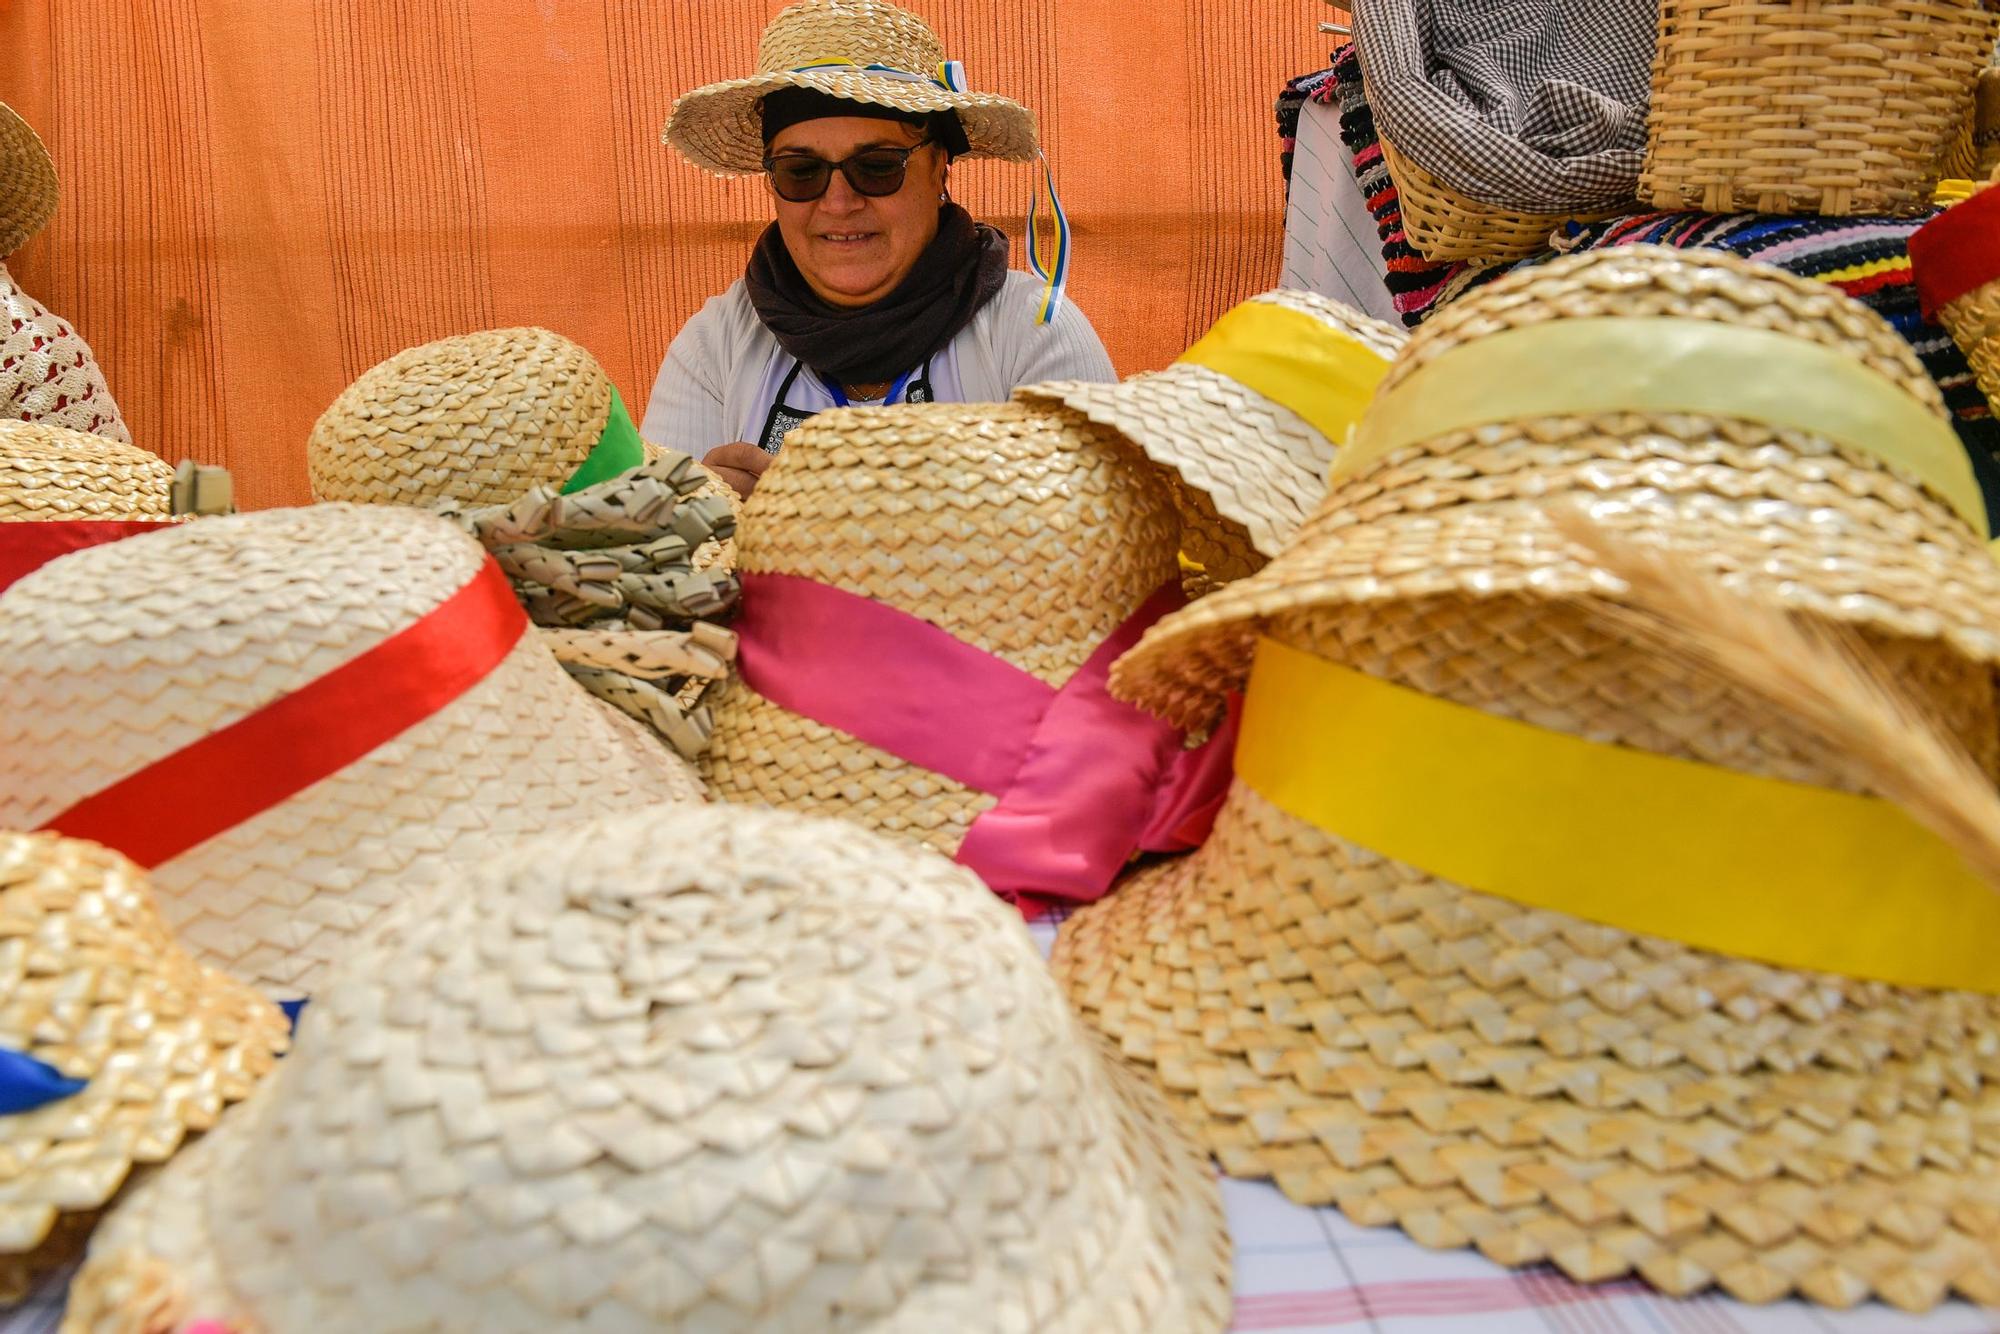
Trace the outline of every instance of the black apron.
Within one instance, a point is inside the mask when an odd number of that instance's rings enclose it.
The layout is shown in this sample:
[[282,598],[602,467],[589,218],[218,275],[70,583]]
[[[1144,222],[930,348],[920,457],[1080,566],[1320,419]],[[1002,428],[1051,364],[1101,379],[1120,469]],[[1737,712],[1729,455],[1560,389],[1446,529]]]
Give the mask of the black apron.
[[[795,359],[792,368],[780,385],[757,443],[765,452],[775,455],[780,451],[785,436],[820,410],[791,407],[785,399],[804,367]],[[893,383],[883,401],[884,406],[897,403],[899,391],[903,403],[926,403],[934,401],[930,379],[931,359],[927,358],[916,372],[907,372]],[[844,390],[835,382],[822,380],[837,407],[849,406]]]

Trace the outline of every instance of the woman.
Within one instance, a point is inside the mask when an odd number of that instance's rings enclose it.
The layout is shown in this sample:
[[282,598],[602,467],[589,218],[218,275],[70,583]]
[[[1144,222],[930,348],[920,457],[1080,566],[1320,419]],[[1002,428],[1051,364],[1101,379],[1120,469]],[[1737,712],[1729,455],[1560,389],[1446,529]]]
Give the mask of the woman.
[[933,32],[916,16],[876,0],[806,0],[783,11],[763,33],[759,75],[702,88],[679,99],[667,124],[666,140],[697,165],[721,174],[764,173],[777,211],[739,281],[693,316],[673,342],[657,377],[643,424],[643,435],[694,454],[746,496],[791,429],[817,412],[851,404],[1003,401],[1020,385],[1053,380],[1113,381],[1114,369],[1086,318],[1061,298],[1061,266],[1054,281],[1007,271],[1007,238],[949,201],[949,164],[962,155],[1029,161],[1038,157],[1033,116],[1008,98],[963,91]]

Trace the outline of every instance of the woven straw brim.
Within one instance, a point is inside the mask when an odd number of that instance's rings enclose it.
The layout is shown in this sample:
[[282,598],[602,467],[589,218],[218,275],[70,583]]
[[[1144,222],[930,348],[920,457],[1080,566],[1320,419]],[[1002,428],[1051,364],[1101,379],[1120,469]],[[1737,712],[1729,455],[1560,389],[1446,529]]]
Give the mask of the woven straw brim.
[[595,448],[610,416],[612,383],[589,353],[572,341],[544,329],[525,328],[479,332],[408,349],[373,367],[342,392],[315,423],[306,447],[309,479],[316,500],[426,507],[448,500],[471,506],[510,503],[537,485],[562,486]]
[[[1842,1307],[1871,1294],[1919,1310],[1953,1290],[1984,1303],[2000,1298],[2000,1000],[1789,971],[1529,908],[1460,887],[1304,823],[1238,783],[1202,850],[1145,873],[1065,924],[1053,964],[1080,1010],[1156,1076],[1232,1175],[1268,1176],[1304,1204],[1337,1204],[1363,1224],[1398,1223],[1427,1246],[1475,1246],[1505,1264],[1551,1261],[1585,1282],[1637,1273],[1674,1294],[1715,1284],[1748,1301],[1797,1294]],[[1864,772],[1727,683],[1687,669],[1596,623],[1580,605],[1449,596],[1418,605],[1330,608],[1283,618],[1278,638],[1383,678],[1580,735],[1781,778],[1857,791]],[[1994,767],[1995,710],[1988,676],[1940,644],[1877,642],[1885,667]]]
[[[0,629],[0,756],[0,827],[34,828],[87,796],[296,690],[410,623],[465,585],[487,557],[477,544],[434,517],[407,508],[327,506],[212,519],[67,556],[10,586]],[[432,871],[488,852],[493,841],[648,802],[701,799],[695,773],[643,725],[587,696],[533,634],[525,634],[491,673],[453,701],[349,766],[153,869],[163,912],[190,953],[280,997],[309,993],[354,934]]]
[[[1537,418],[1458,432],[1394,452],[1355,477],[1340,478],[1285,552],[1257,573],[1160,622],[1113,670],[1113,691],[1180,722],[1207,720],[1248,671],[1250,642],[1270,617],[1291,609],[1340,604],[1385,603],[1450,594],[1614,599],[1622,588],[1555,532],[1549,510],[1573,503],[1614,533],[1690,554],[1732,589],[1773,604],[1889,635],[1944,641],[1971,660],[2000,664],[2000,568],[1968,525],[1916,482],[1870,457],[1792,429],[1699,415],[1615,414]],[[1440,313],[1419,332],[1384,382],[1383,392],[1442,351],[1493,332],[1571,316],[1670,314],[1780,328],[1861,359],[1943,417],[1939,394],[1898,335],[1843,294],[1723,255],[1693,261],[1656,247],[1632,247],[1553,262],[1502,280]]]
[[55,213],[60,197],[60,186],[52,158],[36,132],[11,108],[0,102],[0,259],[5,259],[38,233]]
[[[726,539],[710,538],[695,550],[691,557],[692,568],[698,572],[712,570],[725,573],[735,569],[735,541],[733,537]],[[718,498],[728,504],[739,525],[742,514],[742,500],[735,490],[695,460],[693,465],[701,475],[701,484],[691,495],[691,499]],[[655,463],[672,452],[650,441],[641,441],[646,464]]]
[[771,73],[715,83],[685,94],[676,101],[663,132],[663,140],[698,167],[720,176],[760,174],[764,153],[760,104],[765,96],[778,89],[792,87],[812,89],[841,99],[915,113],[955,111],[969,143],[968,157],[987,157],[1016,162],[1033,161],[1039,148],[1034,114],[1016,101],[994,94],[950,91],[944,88],[852,72],[811,71]]
[[[924,405],[830,411],[800,427],[749,498],[737,533],[740,572],[794,575],[875,599],[924,620],[1053,686],[1061,686],[1154,591],[1178,577],[1176,511],[1157,470],[1117,433],[1058,406],[1017,402],[987,405]],[[715,698],[713,738],[703,763],[712,796],[846,818],[872,829],[912,837],[950,856],[972,823],[995,799],[771,703],[738,681]]]
[[0,1042],[87,1082],[81,1091],[40,1107],[8,1115],[5,1148],[0,1150],[0,1302],[19,1300],[32,1277],[73,1257],[90,1225],[137,1165],[159,1164],[174,1154],[188,1134],[212,1127],[226,1105],[246,1097],[288,1046],[288,1025],[280,1010],[248,987],[193,961],[166,932],[138,867],[95,844],[43,835],[0,834]]
[[0,521],[37,520],[165,521],[171,517],[172,467],[144,449],[93,434],[25,421],[0,421]]
[[382,926],[315,1002],[280,1079],[188,1160],[150,1180],[108,1219],[70,1296],[81,1329],[118,1329],[164,1292],[166,1324],[210,1317],[270,1329],[375,1328],[422,1308],[444,1329],[994,1329],[1210,1334],[1227,1324],[1229,1247],[1213,1178],[1159,1101],[1074,1022],[1018,922],[963,870],[843,826],[745,810],[681,808],[608,821],[525,845]]

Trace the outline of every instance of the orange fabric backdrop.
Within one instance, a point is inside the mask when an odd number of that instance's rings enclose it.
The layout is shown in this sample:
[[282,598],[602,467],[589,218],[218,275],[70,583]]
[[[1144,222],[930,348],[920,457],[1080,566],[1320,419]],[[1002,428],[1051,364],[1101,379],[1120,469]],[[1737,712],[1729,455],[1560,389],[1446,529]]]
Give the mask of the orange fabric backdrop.
[[[188,456],[232,468],[247,508],[305,501],[304,441],[314,418],[360,372],[398,349],[453,333],[528,323],[556,329],[591,348],[633,404],[642,404],[666,345],[690,312],[736,277],[767,211],[758,182],[719,182],[682,163],[658,139],[676,93],[750,69],[758,30],[779,5],[752,0],[0,0],[0,96],[34,124],[54,152],[66,193],[53,225],[11,261],[16,278],[92,342],[137,440],[170,460]],[[1078,238],[1072,289],[1124,373],[1165,364],[1232,303],[1277,281],[1283,204],[1270,106],[1283,78],[1323,64],[1322,0],[996,0],[914,0],[977,86],[1014,96],[1036,110]],[[1028,167],[968,161],[955,172],[955,195],[1018,238],[1032,176]]]

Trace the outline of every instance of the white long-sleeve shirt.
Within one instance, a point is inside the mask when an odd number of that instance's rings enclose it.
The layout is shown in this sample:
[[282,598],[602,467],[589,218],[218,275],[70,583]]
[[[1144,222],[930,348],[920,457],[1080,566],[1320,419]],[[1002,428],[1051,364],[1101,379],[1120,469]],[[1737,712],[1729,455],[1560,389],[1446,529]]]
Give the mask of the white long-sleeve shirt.
[[[757,316],[742,279],[708,302],[674,338],[654,383],[640,431],[648,439],[699,457],[713,447],[737,441],[761,443],[781,386],[793,418],[838,406],[827,387],[809,369],[793,376],[796,363]],[[1007,400],[1015,387],[1055,380],[1115,381],[1114,367],[1089,322],[1073,302],[1065,300],[1047,326],[1034,323],[1044,284],[1028,273],[1010,272],[998,293],[976,313],[971,322],[929,360],[928,379],[933,402],[995,402]]]

